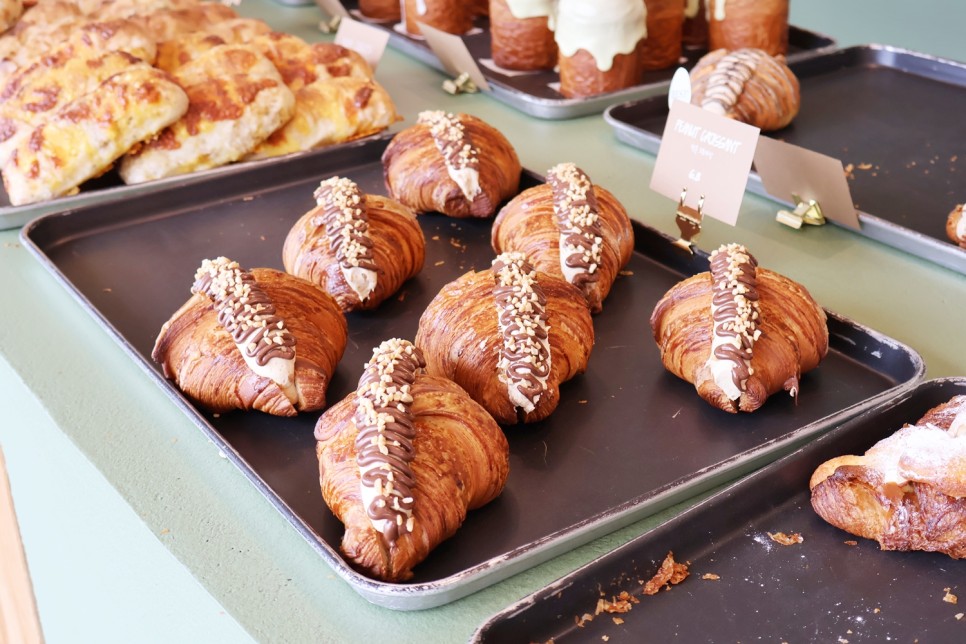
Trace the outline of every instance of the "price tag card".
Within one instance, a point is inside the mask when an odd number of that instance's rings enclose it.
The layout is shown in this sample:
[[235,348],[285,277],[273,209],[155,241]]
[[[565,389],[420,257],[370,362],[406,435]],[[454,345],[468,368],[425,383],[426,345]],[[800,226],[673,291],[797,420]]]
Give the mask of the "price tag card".
[[736,224],[760,130],[679,100],[672,103],[657,157],[650,186],[656,192],[678,201],[683,190],[687,191],[685,205],[695,208],[700,198],[704,198],[702,214],[732,225]]
[[339,0],[315,0],[316,5],[331,18],[338,16],[344,18],[349,16],[348,12]]
[[805,201],[813,200],[818,203],[825,217],[847,227],[859,230],[860,225],[841,160],[768,137],[761,136],[754,159],[756,168],[766,192],[778,199],[791,203],[793,194]]
[[480,90],[488,91],[489,87],[486,80],[462,39],[456,35],[447,33],[419,22],[419,29],[426,39],[427,43],[442,63],[447,72],[455,77],[465,72]]
[[369,64],[375,70],[384,52],[389,39],[389,32],[351,19],[347,17],[342,17],[334,40],[336,44],[358,52]]

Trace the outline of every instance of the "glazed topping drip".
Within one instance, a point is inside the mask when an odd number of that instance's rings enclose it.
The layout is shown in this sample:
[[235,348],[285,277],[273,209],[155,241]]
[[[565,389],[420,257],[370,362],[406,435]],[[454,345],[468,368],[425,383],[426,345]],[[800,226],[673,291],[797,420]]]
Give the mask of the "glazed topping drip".
[[685,0],[685,17],[689,19],[693,18],[697,15],[699,8],[700,4],[700,0]]
[[555,18],[554,37],[562,56],[573,57],[581,48],[593,57],[598,70],[605,72],[612,68],[615,57],[619,54],[632,54],[640,41],[647,38],[646,16],[647,4],[639,0],[558,0]]
[[373,258],[373,243],[369,235],[369,222],[365,198],[355,183],[346,178],[332,177],[321,182],[314,195],[322,214],[312,219],[312,225],[324,228],[330,247],[334,252],[346,282],[356,293],[361,301],[365,301],[375,288],[377,280],[377,268]]
[[403,533],[412,533],[414,525],[413,509],[415,480],[411,465],[415,455],[413,442],[415,435],[411,391],[417,372],[426,365],[421,351],[407,341],[399,339],[389,339],[378,346],[365,367],[356,392],[356,409],[354,421],[358,431],[355,444],[360,475],[361,495],[368,516],[374,528],[383,534],[388,544],[394,544]]
[[536,278],[536,272],[521,253],[503,253],[494,260],[491,269],[494,275],[494,295],[503,342],[498,368],[500,380],[507,384],[510,401],[526,413],[532,412],[546,389],[551,366],[551,359],[546,307],[546,297]]
[[295,337],[277,314],[275,305],[267,293],[259,286],[251,273],[240,268],[238,264],[224,257],[211,260],[205,259],[196,273],[191,292],[205,294],[214,302],[219,322],[231,336],[246,362],[253,371],[276,382],[293,402],[298,398],[294,388]]
[[729,53],[718,61],[709,77],[702,102],[701,107],[710,111],[723,115],[729,113],[734,107],[746,84],[754,74],[756,69],[766,54],[760,50],[748,49],[741,49]]
[[714,12],[713,16],[716,21],[722,21],[726,19],[726,0],[706,0],[705,12],[707,20],[711,21],[711,4],[714,3]]
[[553,0],[507,0],[506,3],[511,14],[518,19],[523,19],[537,17],[550,17],[553,13]]
[[592,183],[585,173],[572,163],[562,163],[550,169],[547,176],[548,182],[552,189],[555,218],[559,233],[560,265],[565,279],[582,290],[598,281],[598,271],[601,261],[603,240],[597,202]]
[[711,312],[713,326],[711,355],[708,362],[716,383],[731,400],[736,400],[746,388],[748,377],[754,373],[751,364],[754,344],[762,332],[758,329],[759,309],[756,272],[757,262],[743,246],[736,244],[728,244],[711,253],[710,266],[712,285],[712,297]]
[[481,191],[479,180],[479,152],[467,135],[464,126],[457,115],[440,111],[425,111],[418,114],[417,122],[428,126],[436,146],[442,155],[450,178],[457,184],[466,199],[472,201]]

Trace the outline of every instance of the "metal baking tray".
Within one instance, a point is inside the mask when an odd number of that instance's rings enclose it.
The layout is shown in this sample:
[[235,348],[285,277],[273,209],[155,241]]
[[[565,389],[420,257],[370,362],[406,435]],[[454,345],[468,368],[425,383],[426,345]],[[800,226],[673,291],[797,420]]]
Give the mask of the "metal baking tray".
[[[680,252],[669,237],[645,226],[635,225],[636,251],[625,276],[617,280],[601,314],[595,318],[596,345],[586,373],[563,386],[560,408],[543,424],[506,428],[511,450],[511,471],[505,492],[491,504],[470,513],[465,525],[418,567],[410,584],[388,584],[370,580],[351,569],[337,551],[343,528],[324,505],[319,492],[313,433],[318,413],[287,420],[258,413],[227,413],[216,417],[193,407],[161,374],[148,356],[162,323],[187,299],[193,275],[202,258],[225,255],[249,267],[279,267],[283,238],[299,216],[315,205],[312,194],[320,179],[337,174],[355,179],[365,192],[384,192],[380,155],[385,143],[375,142],[337,156],[315,157],[217,177],[205,183],[41,218],[22,229],[21,240],[308,541],[331,567],[369,601],[396,609],[423,609],[452,601],[638,519],[744,474],[880,401],[900,394],[921,379],[925,366],[915,351],[860,325],[832,314],[829,321],[832,352],[819,368],[804,376],[798,406],[788,396],[776,396],[754,414],[729,415],[700,401],[693,387],[664,371],[647,322],[656,300],[682,277],[707,268],[707,257]],[[442,286],[470,269],[488,267],[494,255],[489,243],[491,222],[427,215],[419,217],[428,242],[425,269],[375,312],[349,314],[349,342],[328,394],[330,404],[352,392],[373,347],[388,337],[414,338],[420,314]],[[538,180],[527,173],[524,186]]]
[[[966,391],[966,378],[929,380],[910,393],[867,412],[795,452],[732,485],[676,517],[494,615],[475,631],[472,642],[492,642],[713,641],[826,642],[963,642],[966,636],[963,602],[966,597],[966,562],[937,553],[881,551],[876,542],[855,537],[826,523],[811,509],[808,479],[819,464],[841,454],[861,454],[879,440],[918,420],[928,409]],[[641,597],[641,580],[650,579],[669,550],[679,562],[689,562],[690,577],[666,592]],[[594,615],[599,598],[610,599],[625,590],[641,600],[625,614],[601,614],[576,626],[584,614]],[[801,534],[803,543],[787,546],[773,542],[767,533]],[[958,606],[942,601],[947,589],[959,599]],[[717,580],[702,579],[705,574],[719,575]]]
[[[627,89],[585,98],[566,98],[558,91],[559,77],[555,71],[542,71],[526,73],[504,73],[498,69],[481,61],[492,61],[488,18],[478,17],[471,32],[461,37],[490,85],[493,96],[520,111],[538,118],[554,120],[566,119],[600,113],[607,107],[616,103],[652,96],[666,95],[675,67],[648,72],[644,75],[642,84]],[[342,2],[353,18],[386,30],[390,35],[390,44],[396,49],[436,69],[445,72],[445,68],[423,38],[407,35],[395,22],[377,21],[362,16],[358,9],[358,2]],[[800,60],[835,48],[835,41],[827,36],[790,25],[789,30],[789,60]],[[680,64],[689,70],[707,50],[696,48],[684,48]]]
[[[125,185],[114,168],[98,178],[89,180],[80,186],[80,191],[76,194],[36,203],[17,206],[11,205],[4,187],[0,182],[0,230],[20,227],[29,221],[45,214],[126,199],[165,188],[186,186],[228,174],[233,174],[255,165],[261,167],[271,167],[276,164],[286,164],[290,162],[287,156],[260,160],[235,163],[211,169],[134,185]],[[288,156],[304,159],[332,154],[340,155],[345,148],[359,145],[370,138],[390,138],[394,133],[386,131],[364,139],[303,152],[298,152]]]
[[[830,52],[789,65],[801,81],[802,108],[790,126],[768,135],[842,160],[843,165],[853,164],[849,184],[861,223],[861,234],[961,273],[966,273],[966,251],[947,240],[945,225],[948,213],[965,199],[959,167],[966,164],[962,143],[966,138],[966,120],[960,117],[966,110],[966,64],[887,46],[867,45]],[[655,154],[659,148],[668,111],[666,100],[651,98],[612,106],[604,114],[619,140]],[[751,172],[748,190],[775,199],[766,193],[757,172]]]

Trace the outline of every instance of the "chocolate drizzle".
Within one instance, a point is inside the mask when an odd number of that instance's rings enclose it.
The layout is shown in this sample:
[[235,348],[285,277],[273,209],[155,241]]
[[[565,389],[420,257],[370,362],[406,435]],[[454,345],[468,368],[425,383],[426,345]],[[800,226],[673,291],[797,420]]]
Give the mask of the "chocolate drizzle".
[[294,361],[296,340],[276,312],[276,307],[267,293],[257,284],[253,275],[248,271],[241,269],[238,264],[224,257],[213,260],[205,259],[196,273],[192,293],[204,293],[214,302],[219,322],[231,336],[241,352],[260,366],[265,366],[270,360],[277,358],[288,361]]
[[754,343],[760,336],[761,332],[757,327],[759,316],[759,295],[757,289],[757,260],[742,246],[737,244],[723,245],[711,254],[710,265],[712,284],[712,315],[713,323],[712,360],[732,362],[731,379],[735,388],[741,392],[746,390],[748,377],[754,373],[751,363]]
[[373,244],[368,232],[369,224],[365,197],[354,182],[346,178],[332,177],[321,182],[314,194],[317,204],[322,210],[322,214],[312,219],[312,223],[317,226],[324,226],[326,235],[340,265],[343,269],[360,268],[375,271],[376,266],[373,260]]
[[597,202],[592,183],[586,174],[572,163],[561,163],[550,169],[546,177],[552,189],[555,222],[560,232],[560,254],[561,268],[566,280],[583,290],[599,281],[597,270],[601,262],[603,240]]
[[415,480],[411,465],[415,455],[413,443],[415,428],[410,407],[413,401],[411,390],[417,371],[425,367],[425,361],[420,351],[408,341],[392,339],[384,342],[374,350],[371,360],[366,364],[356,392],[357,405],[354,420],[358,433],[355,442],[363,500],[369,518],[390,544],[394,544],[402,533],[412,532],[414,524],[413,509]]
[[546,309],[546,295],[536,279],[537,273],[521,253],[503,253],[494,260],[491,269],[494,275],[494,297],[498,313],[499,327],[504,337],[498,367],[502,379],[507,385],[511,402],[526,413],[532,412],[545,389],[551,366],[551,359]]
[[746,84],[754,74],[763,57],[768,55],[761,50],[749,49],[741,49],[727,54],[718,61],[708,79],[701,107],[726,114],[734,107]]
[[428,126],[434,142],[444,159],[448,173],[468,200],[472,200],[480,192],[479,179],[479,152],[467,135],[464,125],[457,115],[440,111],[425,111],[418,114],[417,123]]

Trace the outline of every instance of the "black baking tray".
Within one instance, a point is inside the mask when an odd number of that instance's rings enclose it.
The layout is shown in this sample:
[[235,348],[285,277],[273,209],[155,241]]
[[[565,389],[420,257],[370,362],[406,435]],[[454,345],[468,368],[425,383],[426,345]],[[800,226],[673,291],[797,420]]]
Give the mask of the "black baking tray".
[[[537,118],[559,120],[600,113],[607,107],[619,102],[666,94],[670,85],[671,78],[678,65],[645,73],[640,84],[623,90],[582,98],[568,98],[559,93],[559,77],[556,71],[539,71],[522,74],[501,70],[493,65],[489,29],[489,20],[485,17],[476,17],[473,30],[461,37],[490,86],[493,96],[512,107]],[[358,2],[342,2],[353,18],[388,31],[392,47],[440,71],[446,71],[441,62],[423,38],[409,35],[396,22],[371,20],[358,12]],[[789,26],[789,60],[800,60],[835,48],[835,41],[827,36],[796,27]],[[678,64],[689,69],[708,51],[704,48],[685,47]]]
[[[596,342],[587,373],[562,386],[560,408],[546,422],[506,429],[511,449],[511,468],[506,490],[496,501],[470,515],[462,529],[418,566],[412,583],[390,584],[373,581],[353,571],[336,551],[343,529],[321,501],[312,432],[318,413],[287,420],[258,413],[207,414],[196,409],[168,383],[148,357],[161,324],[187,299],[194,272],[204,258],[225,255],[248,267],[280,267],[283,238],[299,216],[314,206],[313,191],[321,179],[338,173],[356,180],[365,192],[384,192],[380,157],[385,141],[346,149],[342,155],[295,162],[221,177],[206,183],[38,219],[22,229],[21,240],[163,388],[338,573],[370,601],[397,609],[426,608],[451,601],[656,511],[737,477],[884,399],[911,388],[923,376],[923,361],[912,349],[835,314],[829,318],[832,352],[819,368],[803,377],[798,406],[788,396],[775,396],[754,414],[730,415],[701,402],[692,386],[664,372],[647,321],[657,299],[683,276],[707,268],[707,256],[682,253],[660,232],[635,224],[636,251],[626,274],[616,282],[602,314],[595,318]],[[329,389],[329,404],[352,392],[373,347],[388,337],[414,338],[420,313],[443,285],[470,269],[488,267],[494,255],[489,244],[491,222],[426,215],[419,218],[428,242],[425,269],[375,312],[349,314],[349,343]],[[527,173],[524,187],[538,180]]]
[[[944,230],[948,213],[965,200],[962,186],[966,172],[966,118],[966,64],[888,46],[863,45],[826,53],[790,64],[801,84],[801,110],[791,125],[768,136],[834,157],[853,167],[849,183],[864,235],[962,273],[966,273],[966,252],[948,239]],[[604,114],[619,139],[647,151],[657,153],[668,113],[667,101],[651,98],[613,106]],[[752,172],[747,189],[768,197],[757,173]]]
[[[471,638],[476,642],[751,642],[966,642],[966,562],[937,553],[881,551],[876,542],[855,537],[826,523],[810,508],[809,477],[820,463],[843,454],[860,454],[905,424],[916,422],[928,409],[966,391],[966,377],[926,381],[910,393],[867,412],[791,454],[706,499],[689,510],[516,603],[486,621]],[[677,561],[689,562],[690,577],[668,591],[642,597],[640,580],[648,580],[669,551]],[[578,626],[577,621],[586,614],[594,615],[599,598],[610,599],[625,590],[641,600],[626,614],[602,613]],[[771,540],[768,533],[801,534],[801,544],[783,546]],[[942,601],[947,591],[958,596],[958,605]],[[718,575],[718,580],[701,579],[704,574]]]

